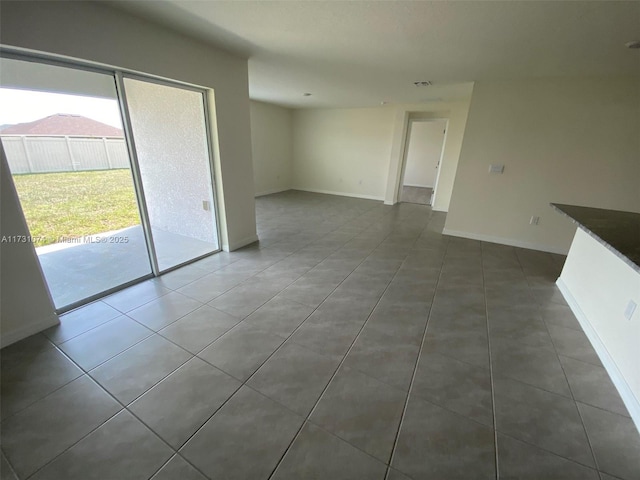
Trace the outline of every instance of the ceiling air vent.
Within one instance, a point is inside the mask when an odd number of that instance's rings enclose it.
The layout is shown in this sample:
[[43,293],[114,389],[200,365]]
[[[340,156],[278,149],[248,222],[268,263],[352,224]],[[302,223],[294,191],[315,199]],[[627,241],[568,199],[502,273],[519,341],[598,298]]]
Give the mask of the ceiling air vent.
[[424,87],[433,85],[433,82],[431,81],[415,81],[417,82],[413,82],[416,87]]

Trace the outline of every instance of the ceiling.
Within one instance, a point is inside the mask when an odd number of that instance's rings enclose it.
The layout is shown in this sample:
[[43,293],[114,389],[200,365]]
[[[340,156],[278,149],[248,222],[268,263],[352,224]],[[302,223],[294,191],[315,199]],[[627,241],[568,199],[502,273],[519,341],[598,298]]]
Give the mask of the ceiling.
[[[248,57],[250,98],[292,107],[346,107],[379,105],[383,103],[411,103],[468,98],[473,81],[564,76],[640,75],[640,50],[625,49],[625,42],[640,40],[640,2],[595,1],[258,1],[112,1],[112,5],[224,49]],[[412,82],[431,80],[434,86],[416,87]]]

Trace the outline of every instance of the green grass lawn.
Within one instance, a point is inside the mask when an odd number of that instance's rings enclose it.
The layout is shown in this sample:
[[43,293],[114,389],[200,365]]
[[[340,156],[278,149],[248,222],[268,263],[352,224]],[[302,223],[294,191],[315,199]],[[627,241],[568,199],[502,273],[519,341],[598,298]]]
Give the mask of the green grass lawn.
[[32,237],[45,237],[36,241],[34,245],[39,246],[57,243],[59,237],[80,237],[128,227],[139,224],[139,217],[131,175],[128,169],[114,170],[14,175],[13,178]]

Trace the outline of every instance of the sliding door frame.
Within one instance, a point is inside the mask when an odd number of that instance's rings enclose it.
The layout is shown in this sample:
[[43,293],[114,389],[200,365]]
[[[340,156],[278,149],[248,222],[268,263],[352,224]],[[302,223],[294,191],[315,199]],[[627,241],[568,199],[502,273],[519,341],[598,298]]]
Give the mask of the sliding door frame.
[[[163,86],[188,90],[201,94],[208,161],[207,166],[212,194],[212,206],[214,226],[216,234],[217,244],[217,250],[196,257],[168,268],[160,269],[158,263],[155,248],[153,246],[153,258],[152,265],[154,269],[154,276],[158,276],[222,251],[216,182],[214,160],[213,139],[211,135],[211,129],[208,104],[209,98],[207,89],[161,78],[142,74],[116,70],[118,89],[119,93],[122,92],[123,112],[126,111],[128,130],[132,144],[132,149],[135,150],[135,140],[131,126],[129,110],[126,101],[126,88],[124,82],[124,78],[151,83]],[[149,229],[149,238],[152,238],[150,221],[145,201],[144,209],[147,223],[145,227]],[[135,160],[138,178],[140,178],[139,186],[142,192],[143,188],[140,173],[138,159],[136,150]]]
[[[60,308],[54,308],[59,315],[136,284],[172,271],[222,251],[221,244],[220,220],[214,161],[215,157],[212,136],[209,104],[209,93],[207,88],[171,79],[90,61],[86,61],[18,48],[4,46],[0,45],[0,57],[16,60],[87,71],[111,76],[114,80],[128,154],[141,224],[144,232],[147,251],[152,272],[146,275]],[[202,95],[204,122],[207,146],[209,177],[213,201],[213,218],[218,244],[216,250],[196,257],[163,270],[159,268],[141,176],[140,170],[126,97],[126,89],[124,85],[124,77],[197,92]],[[48,291],[48,284],[43,274]]]

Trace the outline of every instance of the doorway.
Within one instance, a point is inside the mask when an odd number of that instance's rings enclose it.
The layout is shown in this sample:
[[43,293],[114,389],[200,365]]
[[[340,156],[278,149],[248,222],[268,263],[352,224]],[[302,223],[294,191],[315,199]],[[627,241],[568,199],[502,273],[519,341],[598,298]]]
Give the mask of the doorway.
[[58,313],[64,312],[130,285],[219,251],[219,242],[211,154],[207,122],[206,92],[198,88],[105,70],[17,57],[1,57],[0,103],[4,106],[0,116],[0,146],[5,151],[12,177],[45,280]]
[[427,205],[432,205],[436,190],[440,164],[442,157],[447,124],[447,119],[411,119],[407,133],[407,137],[403,171],[400,187],[399,198],[400,202]]

